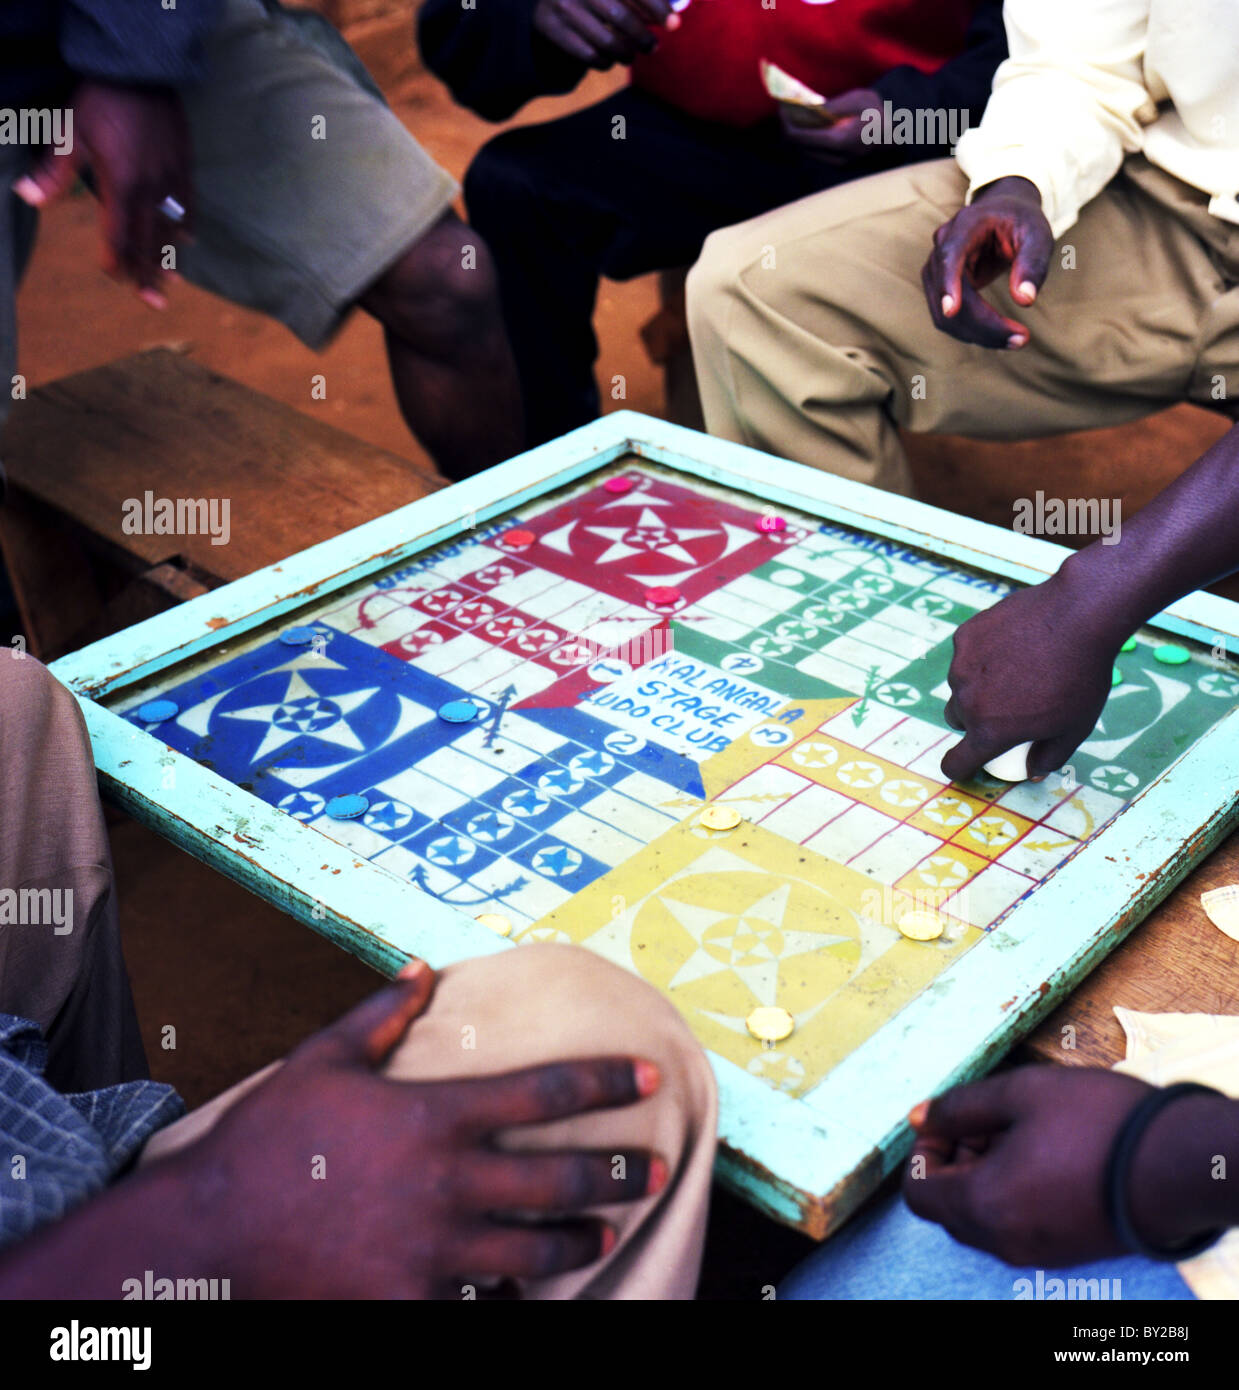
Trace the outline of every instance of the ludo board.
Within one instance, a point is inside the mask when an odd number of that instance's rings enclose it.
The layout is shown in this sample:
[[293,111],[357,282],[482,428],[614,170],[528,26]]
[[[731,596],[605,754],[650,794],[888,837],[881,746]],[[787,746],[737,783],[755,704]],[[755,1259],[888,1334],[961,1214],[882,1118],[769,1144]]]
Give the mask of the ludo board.
[[[1228,662],[1191,638],[1147,629],[1121,655],[1101,724],[1063,773],[1039,784],[948,783],[939,760],[957,738],[943,718],[954,631],[1009,590],[1011,580],[917,544],[640,456],[623,456],[416,552],[119,691],[109,704],[135,734],[171,750],[373,869],[512,942],[575,941],[638,973],[675,1002],[710,1053],[784,1108],[755,1105],[755,1113],[801,1117],[786,1137],[864,1129],[860,1117],[831,1114],[830,1078],[854,1053],[908,1033],[911,1010],[947,996],[962,963],[1040,895],[1233,710],[1239,683]],[[786,1212],[786,1190],[765,1204],[819,1234],[835,1223],[887,1163],[879,1136],[861,1159]],[[939,1083],[961,1064],[945,1046]],[[787,1189],[776,1165],[757,1185]]]

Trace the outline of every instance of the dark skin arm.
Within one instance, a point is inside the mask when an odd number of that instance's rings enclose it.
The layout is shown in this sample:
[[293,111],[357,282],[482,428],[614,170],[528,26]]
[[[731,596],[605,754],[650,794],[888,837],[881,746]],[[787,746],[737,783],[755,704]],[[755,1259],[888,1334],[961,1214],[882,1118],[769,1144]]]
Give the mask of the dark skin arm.
[[[1152,1088],[1135,1078],[1099,1068],[1025,1067],[956,1088],[912,1112],[917,1139],[902,1185],[912,1212],[941,1225],[955,1238],[1019,1266],[1062,1267],[1124,1252],[1105,1212],[1103,1184],[1109,1153],[1125,1118]],[[1225,1155],[1229,1172],[1239,1157],[1239,1103],[1221,1096],[1185,1096],[1166,1107],[1151,1123],[1136,1151],[1127,1196],[1136,1233],[1155,1246],[1169,1249],[1214,1230],[1239,1224],[1239,1196],[1233,1183],[1214,1178],[1215,1155]]]
[[1122,528],[1117,545],[1093,544],[1067,558],[1053,577],[1031,588],[1017,590],[958,628],[948,680],[953,693],[946,710],[948,720],[967,735],[941,761],[946,777],[966,782],[990,759],[1022,742],[1035,741],[1029,755],[1029,774],[1040,777],[1063,766],[1095,727],[1111,688],[1111,673],[1119,647],[1136,629],[1174,601],[1239,570],[1239,551],[1232,519],[1239,514],[1239,428],[1235,427]]
[[[233,1297],[330,1298],[461,1298],[465,1286],[479,1279],[541,1277],[588,1265],[613,1246],[614,1228],[583,1212],[602,1203],[633,1201],[666,1185],[666,1164],[648,1151],[625,1153],[626,1177],[614,1178],[614,1153],[504,1153],[494,1144],[497,1131],[635,1103],[658,1087],[654,1064],[622,1057],[561,1062],[493,1077],[413,1083],[386,1079],[378,1068],[431,998],[434,973],[419,961],[399,979],[297,1049],[280,1069],[227,1112],[207,1135],[185,1149],[140,1170],[0,1257],[0,1298],[119,1298],[124,1280],[148,1268],[158,1277],[229,1278]],[[544,1220],[539,1226],[500,1217],[502,1211],[534,1214]],[[324,1177],[313,1176],[317,1154],[325,1162]]]
[[1041,207],[1041,196],[1035,185],[1020,176],[997,180],[976,192],[972,203],[935,231],[933,249],[921,275],[930,314],[937,328],[960,341],[994,349],[1017,349],[1028,343],[1029,331],[1025,325],[996,311],[979,292],[1006,271],[1011,297],[1019,305],[1032,305],[1047,275],[1055,238]]

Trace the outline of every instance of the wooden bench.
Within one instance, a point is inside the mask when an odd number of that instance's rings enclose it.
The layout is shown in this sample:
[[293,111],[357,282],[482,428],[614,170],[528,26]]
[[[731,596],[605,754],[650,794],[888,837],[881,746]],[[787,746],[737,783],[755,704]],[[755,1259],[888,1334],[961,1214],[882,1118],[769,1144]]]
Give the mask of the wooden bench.
[[[176,602],[253,571],[445,485],[441,478],[164,350],[156,350],[52,383],[15,408],[4,443],[10,498],[0,513],[0,539],[33,651],[50,658]],[[1210,925],[1199,904],[1200,891],[1239,880],[1239,834],[1218,849],[1031,1035],[1020,1052],[1028,1059],[1106,1066],[1122,1056],[1122,1034],[1111,1011],[1115,1003],[1147,1011],[1239,1012],[1239,946]],[[1180,468],[1221,430],[1209,417],[1171,413],[1132,431],[1055,439],[1052,444],[982,445],[940,439],[920,441],[917,466],[939,505],[967,500],[973,513],[1000,512],[1004,498],[1041,481],[1048,494],[1084,470],[1080,491],[1096,490],[1098,469],[1119,469],[1139,447]],[[162,497],[227,497],[231,504],[229,544],[213,545],[209,536],[126,535],[121,503],[149,492]]]
[[[33,653],[47,661],[171,605],[258,569],[447,485],[439,475],[259,394],[168,349],[156,349],[50,383],[14,407],[2,445],[9,493],[0,515],[0,545],[12,580],[27,644]],[[148,492],[155,499],[228,499],[230,535],[226,544],[214,544],[211,535],[129,534],[125,528],[125,500],[143,501]]]

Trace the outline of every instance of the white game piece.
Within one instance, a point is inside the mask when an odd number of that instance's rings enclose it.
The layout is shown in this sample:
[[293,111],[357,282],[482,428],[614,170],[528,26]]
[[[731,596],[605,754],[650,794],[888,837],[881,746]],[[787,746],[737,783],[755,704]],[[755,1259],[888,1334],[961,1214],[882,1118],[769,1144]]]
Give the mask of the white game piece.
[[1029,779],[1028,755],[1032,747],[1031,741],[1016,746],[992,759],[984,765],[984,770],[995,778],[1010,782],[1020,782]]

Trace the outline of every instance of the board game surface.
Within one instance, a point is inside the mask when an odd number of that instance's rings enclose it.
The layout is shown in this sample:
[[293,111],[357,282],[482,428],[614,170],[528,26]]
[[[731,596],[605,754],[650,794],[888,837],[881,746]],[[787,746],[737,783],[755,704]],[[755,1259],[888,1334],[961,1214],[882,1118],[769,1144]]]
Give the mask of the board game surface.
[[[891,542],[782,508],[783,530],[757,498],[642,461],[626,461],[540,499],[356,588],[185,666],[114,705],[133,723],[395,875],[468,914],[506,918],[515,941],[576,941],[641,974],[676,1002],[705,1046],[786,1094],[807,1096],[832,1067],[901,1010],[1233,706],[1239,681],[1195,644],[1183,664],[1164,664],[1166,637],[1147,631],[1118,660],[1116,683],[1101,724],[1064,775],[1041,783],[948,785],[938,764],[957,737],[943,719],[954,630],[1011,586]],[[761,1005],[786,1009],[795,1029],[775,1046],[751,1036],[745,1021]],[[897,925],[912,910],[936,912],[945,928],[935,940],[910,940]],[[327,811],[334,797],[361,795],[364,812],[346,820]],[[701,819],[710,806],[739,812],[736,826],[712,830]],[[175,702],[175,714],[155,722],[137,714],[156,696]],[[476,716],[454,723],[442,710],[471,701]]]

